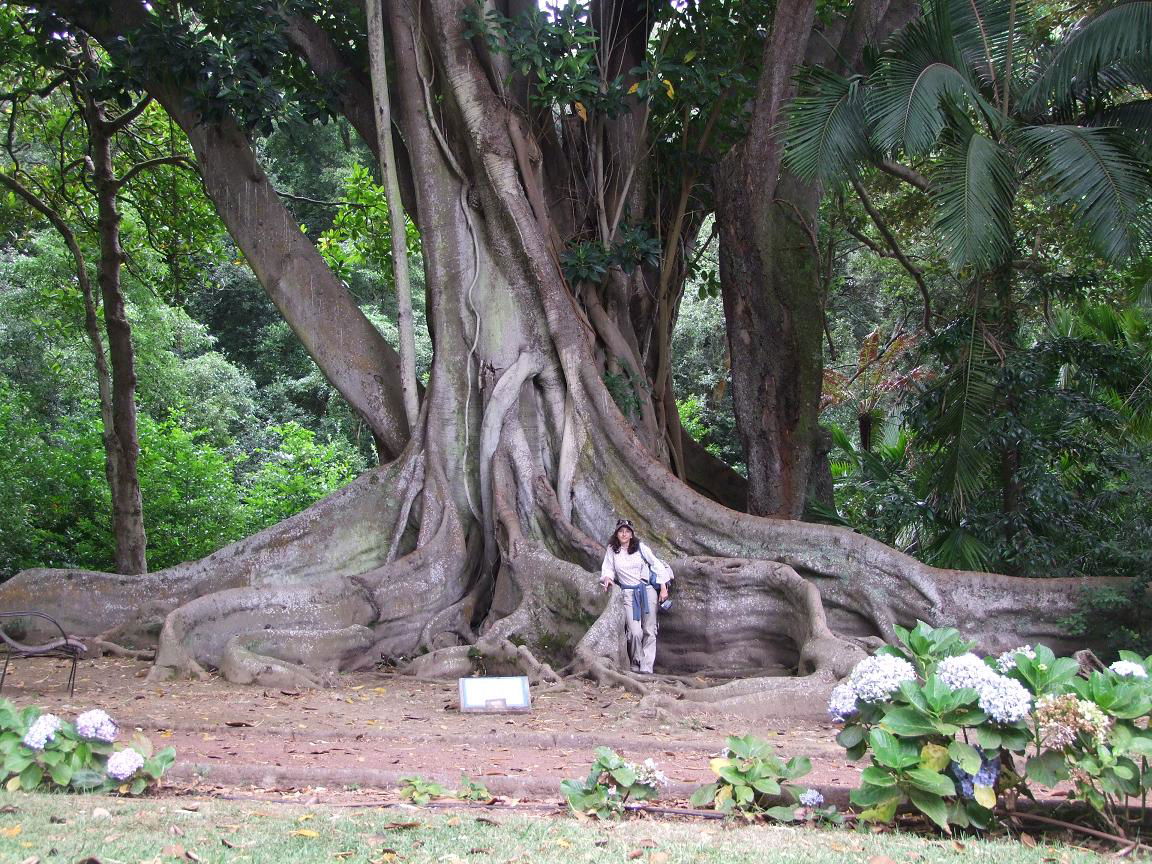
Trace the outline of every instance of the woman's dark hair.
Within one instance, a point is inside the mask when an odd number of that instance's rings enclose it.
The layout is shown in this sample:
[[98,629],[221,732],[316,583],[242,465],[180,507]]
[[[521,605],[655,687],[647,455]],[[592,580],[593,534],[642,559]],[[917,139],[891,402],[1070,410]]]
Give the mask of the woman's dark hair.
[[626,527],[633,532],[627,549],[628,554],[636,554],[639,549],[639,541],[631,522],[628,520],[619,520],[616,527],[613,532],[608,544],[614,553],[619,552],[621,544],[618,538],[617,533],[621,527]]

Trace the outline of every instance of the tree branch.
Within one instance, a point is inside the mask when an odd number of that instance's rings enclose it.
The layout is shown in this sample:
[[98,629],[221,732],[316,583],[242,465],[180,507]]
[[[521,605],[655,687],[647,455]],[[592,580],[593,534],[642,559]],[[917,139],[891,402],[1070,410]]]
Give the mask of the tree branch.
[[935,334],[931,323],[932,313],[930,293],[922,272],[906,256],[881,215],[872,203],[866,192],[858,180],[852,179],[852,185],[859,199],[894,256],[914,280],[920,292],[923,303],[923,322],[925,330],[930,336]]
[[105,128],[109,134],[114,134],[129,125],[146,110],[153,100],[151,96],[147,96],[125,112],[114,118],[104,121]]
[[115,186],[117,190],[125,186],[138,174],[146,170],[166,164],[178,165],[189,169],[199,174],[198,168],[193,160],[183,155],[173,155],[150,159],[134,164],[116,181]]
[[876,164],[880,170],[925,192],[930,192],[930,182],[926,177],[910,167],[891,160],[883,160]]

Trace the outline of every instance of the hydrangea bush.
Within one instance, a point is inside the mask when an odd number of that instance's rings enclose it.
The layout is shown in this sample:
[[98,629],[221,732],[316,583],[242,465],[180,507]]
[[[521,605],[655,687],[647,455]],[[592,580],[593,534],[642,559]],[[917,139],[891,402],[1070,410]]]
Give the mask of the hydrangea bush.
[[150,742],[142,736],[136,736],[127,744],[118,741],[119,727],[105,711],[95,709],[79,714],[74,725],[34,707],[18,709],[7,701],[0,700],[0,758],[2,762],[2,780],[9,791],[44,788],[77,791],[118,791],[122,794],[139,795],[158,782],[174,761],[175,751],[170,747],[153,754]]
[[861,663],[831,694],[828,710],[834,721],[845,725],[836,738],[852,759],[871,758],[852,797],[865,821],[891,821],[900,805],[911,804],[947,832],[953,826],[988,828],[994,820],[994,809],[1001,794],[1027,793],[1029,780],[1048,787],[1071,778],[1077,797],[1089,803],[1111,828],[1119,830],[1118,814],[1128,799],[1139,798],[1152,784],[1148,766],[1152,742],[1147,720],[1152,709],[1152,661],[1127,652],[1107,670],[1081,677],[1076,660],[1056,657],[1048,647],[1026,645],[995,657],[979,658],[955,628],[933,628],[920,621],[913,630],[895,628],[901,644],[884,647]]
[[798,818],[798,807],[819,808],[823,803],[823,797],[815,790],[799,788],[791,782],[807,774],[812,769],[808,757],[793,757],[785,763],[775,755],[772,744],[751,735],[741,737],[729,736],[726,740],[726,749],[722,755],[711,759],[710,767],[717,778],[716,782],[700,787],[691,798],[692,805],[698,807],[711,806],[724,813],[738,812],[750,818],[758,814],[777,821],[791,821]]
[[565,780],[561,782],[561,790],[573,811],[604,819],[620,817],[627,803],[648,800],[658,797],[661,788],[669,785],[669,780],[650,758],[640,763],[629,763],[608,747],[599,747],[595,752],[596,758],[585,781]]

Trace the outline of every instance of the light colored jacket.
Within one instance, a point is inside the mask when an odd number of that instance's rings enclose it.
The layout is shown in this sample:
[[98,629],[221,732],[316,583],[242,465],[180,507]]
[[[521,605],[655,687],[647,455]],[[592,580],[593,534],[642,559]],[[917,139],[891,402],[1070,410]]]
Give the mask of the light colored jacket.
[[662,585],[671,581],[675,576],[668,565],[656,557],[648,546],[641,541],[638,553],[628,554],[626,546],[622,545],[619,552],[615,552],[608,546],[601,566],[601,584],[617,581],[624,586],[632,586],[648,581],[649,563],[657,578],[657,584]]

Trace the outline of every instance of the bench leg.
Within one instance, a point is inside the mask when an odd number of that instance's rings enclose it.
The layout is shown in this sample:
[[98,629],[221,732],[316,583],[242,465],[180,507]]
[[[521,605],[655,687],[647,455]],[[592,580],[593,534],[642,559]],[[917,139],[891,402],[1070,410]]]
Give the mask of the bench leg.
[[72,657],[72,664],[69,679],[69,691],[70,699],[74,694],[74,690],[78,657],[74,654]]
[[2,673],[0,673],[0,691],[2,689],[11,656],[11,651],[5,651],[5,659]]

